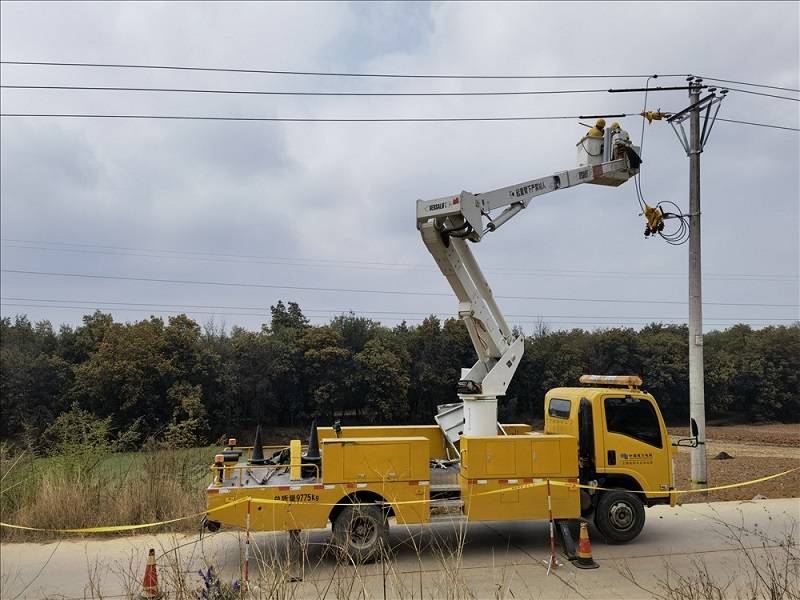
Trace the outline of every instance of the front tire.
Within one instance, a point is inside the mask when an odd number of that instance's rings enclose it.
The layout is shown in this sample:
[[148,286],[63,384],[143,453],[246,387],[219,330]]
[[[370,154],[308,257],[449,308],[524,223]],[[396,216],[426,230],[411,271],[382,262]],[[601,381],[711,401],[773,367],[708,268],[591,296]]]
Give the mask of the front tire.
[[629,542],[638,536],[644,526],[645,518],[645,512],[642,500],[636,495],[624,490],[615,490],[609,492],[605,492],[600,496],[595,510],[594,521],[596,527],[608,543],[615,544],[621,544]]
[[348,555],[357,563],[367,562],[375,560],[387,542],[389,526],[385,515],[381,508],[374,504],[346,505],[333,522],[333,543],[344,555]]

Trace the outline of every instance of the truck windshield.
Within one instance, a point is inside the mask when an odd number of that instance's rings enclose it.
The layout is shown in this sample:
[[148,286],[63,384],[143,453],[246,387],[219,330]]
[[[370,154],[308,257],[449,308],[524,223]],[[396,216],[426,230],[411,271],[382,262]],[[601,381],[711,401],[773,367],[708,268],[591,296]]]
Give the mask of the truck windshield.
[[641,398],[629,397],[608,398],[604,401],[607,431],[622,434],[647,443],[658,448],[662,448],[662,441],[659,421],[654,408],[650,402]]

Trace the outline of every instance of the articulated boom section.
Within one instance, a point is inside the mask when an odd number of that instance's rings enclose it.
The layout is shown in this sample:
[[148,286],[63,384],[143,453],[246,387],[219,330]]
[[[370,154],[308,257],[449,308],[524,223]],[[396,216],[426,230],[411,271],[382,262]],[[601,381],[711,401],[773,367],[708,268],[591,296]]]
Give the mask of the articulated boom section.
[[522,353],[521,341],[514,337],[495,301],[490,288],[468,245],[463,238],[443,236],[432,222],[419,225],[424,241],[457,296],[459,303],[459,315],[464,321],[478,356],[478,361],[463,377],[458,389],[460,393],[496,396],[504,394]]
[[[514,336],[495,301],[491,290],[466,241],[479,242],[487,233],[495,231],[525,208],[535,197],[585,183],[613,186],[619,186],[638,172],[638,155],[631,159],[627,153],[619,159],[585,166],[480,194],[462,192],[458,195],[417,202],[417,226],[424,242],[458,298],[460,318],[464,321],[479,359],[470,369],[463,369],[458,388],[459,396],[464,402],[464,428],[454,433],[448,433],[451,442],[455,442],[459,435],[496,435],[496,398],[505,394],[524,351],[523,339]],[[500,213],[492,216],[492,210]],[[453,420],[451,408],[449,420]]]

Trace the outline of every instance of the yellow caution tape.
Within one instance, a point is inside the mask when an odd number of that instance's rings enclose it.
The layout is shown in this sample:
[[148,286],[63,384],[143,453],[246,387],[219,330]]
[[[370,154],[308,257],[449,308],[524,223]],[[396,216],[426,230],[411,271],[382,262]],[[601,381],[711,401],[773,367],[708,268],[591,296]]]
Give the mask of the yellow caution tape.
[[[784,476],[790,473],[800,470],[800,467],[796,467],[789,470],[749,481],[697,489],[685,490],[661,490],[657,491],[647,490],[643,491],[633,490],[625,490],[632,493],[651,494],[659,494],[672,493],[679,494],[700,493],[709,492],[748,486]],[[561,482],[551,480],[551,484],[556,485],[604,491],[614,491],[614,488],[607,488],[582,484]]]
[[[800,466],[786,471],[756,479],[742,482],[698,489],[686,490],[624,490],[631,493],[646,494],[677,494],[700,493],[709,492],[748,486],[784,476],[800,469]],[[600,491],[619,491],[619,488],[607,488],[598,486],[560,481],[551,479],[549,481],[552,486],[565,487],[572,489],[584,489]],[[545,486],[549,480],[545,479],[537,482],[498,489],[471,495],[471,497],[500,493],[516,490]]]
[[[234,506],[248,502],[255,504],[287,504],[296,505],[307,504],[315,506],[336,506],[338,503],[306,503],[272,499],[254,498],[248,496],[237,499],[220,506],[187,516],[156,522],[144,524],[109,526],[82,528],[60,529],[38,528],[11,524],[0,522],[0,527],[31,531],[62,533],[108,533],[128,531],[150,528],[208,515]],[[647,494],[665,494],[669,493],[682,494],[710,492],[747,486],[782,477],[796,471],[800,470],[800,466],[785,471],[756,479],[743,482],[690,490],[663,490],[653,491],[625,490],[632,493]],[[549,480],[550,485],[575,489],[579,488],[600,491],[618,491],[618,488],[610,488],[553,480],[544,479],[537,482],[512,486],[469,495],[470,498],[530,488],[546,486]],[[399,505],[429,503],[428,499],[405,501],[386,501],[390,504]]]
[[199,517],[228,508],[234,505],[246,502],[250,498],[242,498],[212,509],[186,516],[167,520],[143,524],[91,527],[87,528],[74,528],[60,529],[38,528],[11,524],[0,522],[0,526],[14,529],[31,531],[65,533],[108,533],[128,531],[149,528],[173,523]]

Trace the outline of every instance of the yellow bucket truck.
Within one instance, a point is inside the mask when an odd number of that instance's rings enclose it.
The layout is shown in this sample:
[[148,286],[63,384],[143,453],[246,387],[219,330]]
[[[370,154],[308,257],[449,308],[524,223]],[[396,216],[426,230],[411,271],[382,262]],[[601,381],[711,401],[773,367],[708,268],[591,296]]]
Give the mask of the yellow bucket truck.
[[615,123],[600,136],[585,136],[578,144],[578,168],[481,194],[468,193],[417,202],[417,226],[425,244],[457,296],[459,316],[464,322],[479,358],[471,368],[464,368],[458,386],[459,402],[439,407],[435,425],[313,427],[306,448],[296,439],[286,447],[265,449],[258,431],[253,447],[236,447],[234,442],[215,459],[213,483],[209,484],[206,525],[213,530],[224,524],[264,531],[295,531],[332,527],[334,544],[360,561],[373,558],[387,538],[390,520],[400,525],[429,523],[442,511],[447,519],[457,512],[469,521],[554,519],[562,535],[568,555],[574,552],[567,521],[592,517],[599,532],[612,543],[634,540],[643,527],[647,505],[674,503],[671,445],[658,405],[636,376],[582,376],[581,386],[552,389],[545,395],[545,430],[537,434],[529,425],[497,423],[497,398],[504,395],[524,351],[524,340],[509,328],[467,243],[477,243],[522,211],[537,196],[585,183],[618,186],[637,174],[641,161],[627,134]]

